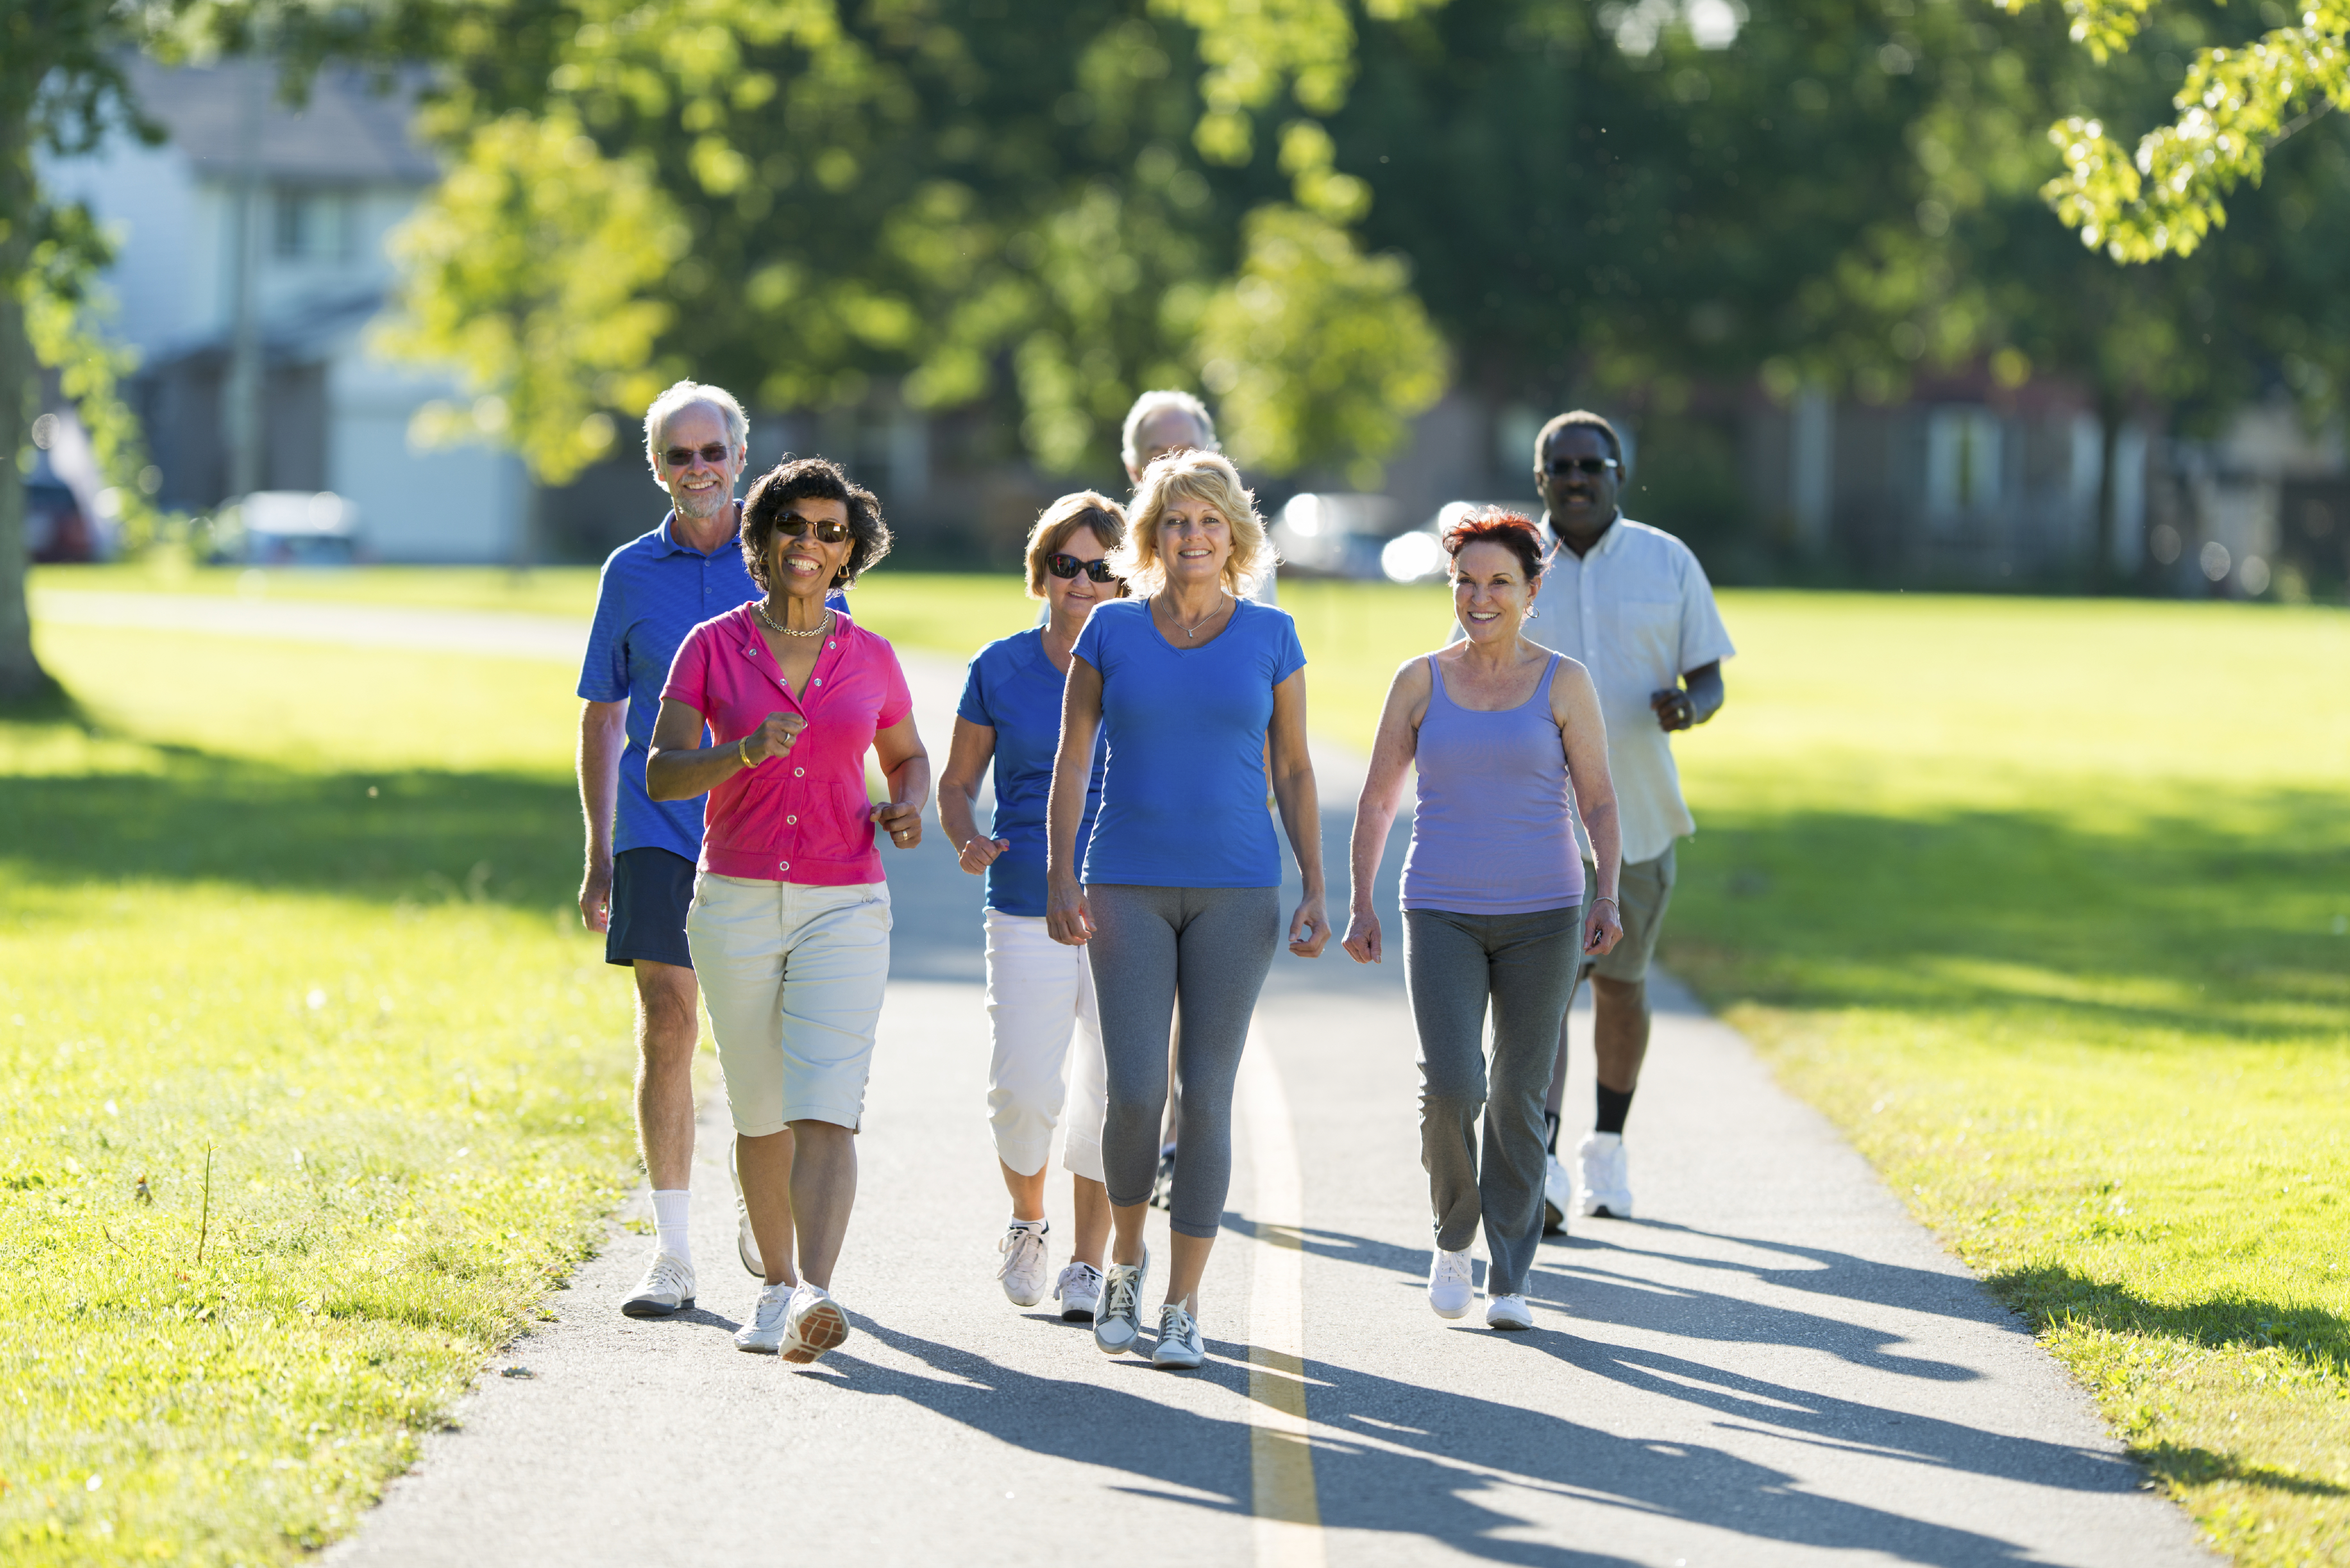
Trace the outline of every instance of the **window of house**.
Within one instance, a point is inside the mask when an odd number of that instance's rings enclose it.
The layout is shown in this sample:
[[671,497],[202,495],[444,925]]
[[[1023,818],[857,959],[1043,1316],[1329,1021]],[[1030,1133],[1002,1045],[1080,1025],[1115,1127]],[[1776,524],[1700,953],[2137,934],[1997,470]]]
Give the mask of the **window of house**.
[[355,202],[347,192],[297,186],[279,188],[275,194],[273,218],[274,254],[284,261],[338,263],[349,260],[355,249]]

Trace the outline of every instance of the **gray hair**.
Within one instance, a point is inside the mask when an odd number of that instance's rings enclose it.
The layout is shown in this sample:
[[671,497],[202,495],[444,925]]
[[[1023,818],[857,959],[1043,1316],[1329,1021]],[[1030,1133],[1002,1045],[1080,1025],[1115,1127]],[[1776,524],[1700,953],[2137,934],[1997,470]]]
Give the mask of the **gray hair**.
[[682,379],[659,394],[649,407],[644,419],[645,446],[648,462],[658,470],[658,452],[665,438],[665,423],[671,416],[685,408],[698,404],[712,407],[723,416],[730,449],[739,451],[747,446],[748,419],[742,406],[732,393],[719,387]]
[[1142,467],[1136,437],[1142,425],[1157,414],[1173,408],[1190,415],[1206,439],[1200,450],[1220,452],[1213,419],[1205,405],[1194,395],[1176,389],[1145,391],[1135,401],[1123,422],[1120,454],[1129,470]]

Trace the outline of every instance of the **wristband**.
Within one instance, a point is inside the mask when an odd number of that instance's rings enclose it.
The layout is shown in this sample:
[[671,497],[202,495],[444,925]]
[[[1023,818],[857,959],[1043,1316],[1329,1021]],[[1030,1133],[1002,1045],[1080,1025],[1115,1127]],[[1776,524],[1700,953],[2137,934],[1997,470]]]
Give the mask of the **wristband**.
[[758,764],[747,755],[747,735],[738,741],[738,759],[745,769],[754,768]]
[[1602,903],[1616,905],[1620,912],[1620,905],[1617,899],[1612,898],[1602,897],[1593,900],[1594,907]]

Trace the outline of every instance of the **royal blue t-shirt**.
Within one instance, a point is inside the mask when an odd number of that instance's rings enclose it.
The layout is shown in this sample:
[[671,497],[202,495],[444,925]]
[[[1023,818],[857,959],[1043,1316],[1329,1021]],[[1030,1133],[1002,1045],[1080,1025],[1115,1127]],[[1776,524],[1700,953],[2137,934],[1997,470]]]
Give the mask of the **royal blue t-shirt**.
[[1220,636],[1195,649],[1171,647],[1150,620],[1148,600],[1122,599],[1095,608],[1075,649],[1103,678],[1103,732],[1109,748],[1100,811],[1083,861],[1086,883],[1198,888],[1274,888],[1281,882],[1280,851],[1265,801],[1264,755],[1275,686],[1307,662],[1289,614],[1242,599]]
[[[988,644],[970,662],[958,717],[994,730],[993,767],[995,805],[990,836],[1010,842],[1011,847],[988,867],[985,906],[1006,914],[1042,917],[1046,911],[1047,807],[1058,742],[1065,678],[1045,651],[1042,630],[1033,628]],[[1076,843],[1082,857],[1100,805],[1107,741],[1098,736],[1087,800]]]

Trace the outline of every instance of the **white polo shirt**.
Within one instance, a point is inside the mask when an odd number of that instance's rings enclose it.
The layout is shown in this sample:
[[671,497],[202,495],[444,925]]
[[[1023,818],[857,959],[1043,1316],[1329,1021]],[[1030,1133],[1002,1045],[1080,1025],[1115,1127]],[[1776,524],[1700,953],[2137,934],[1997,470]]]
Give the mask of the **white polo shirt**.
[[[1686,672],[1735,655],[1701,566],[1689,548],[1674,535],[1619,515],[1586,557],[1554,543],[1527,638],[1579,659],[1593,676],[1603,714],[1626,865],[1657,858],[1696,828],[1680,790],[1669,739],[1648,703],[1652,693],[1677,686]],[[1578,815],[1576,830],[1586,857],[1590,849]],[[1546,513],[1541,522],[1545,537],[1556,541]]]

